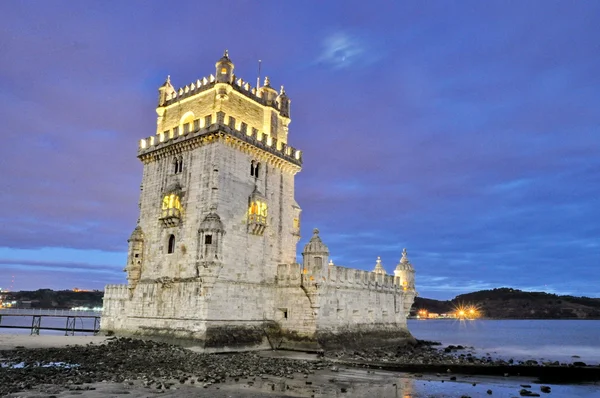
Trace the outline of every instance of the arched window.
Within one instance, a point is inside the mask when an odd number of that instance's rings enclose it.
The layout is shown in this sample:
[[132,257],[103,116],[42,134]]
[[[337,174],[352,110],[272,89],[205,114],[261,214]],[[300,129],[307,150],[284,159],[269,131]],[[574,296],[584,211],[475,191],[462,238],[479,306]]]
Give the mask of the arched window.
[[177,174],[182,172],[183,168],[183,157],[181,156],[179,157],[175,157],[173,161],[174,170],[174,174]]
[[189,112],[185,113],[181,119],[180,122],[179,134],[186,134],[190,132],[191,132],[194,120],[195,117],[193,112]]
[[171,234],[168,241],[168,254],[174,253],[175,247],[175,236],[172,234]]
[[261,163],[253,161],[251,161],[251,166],[250,173],[252,177],[258,178],[259,174],[259,170],[260,164]]

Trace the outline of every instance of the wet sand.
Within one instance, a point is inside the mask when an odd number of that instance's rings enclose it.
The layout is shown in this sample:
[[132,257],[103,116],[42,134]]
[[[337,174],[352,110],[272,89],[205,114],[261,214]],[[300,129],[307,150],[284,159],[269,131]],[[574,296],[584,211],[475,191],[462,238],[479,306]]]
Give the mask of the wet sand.
[[[124,395],[135,397],[167,396],[172,397],[364,397],[400,397],[404,398],[447,397],[519,397],[520,390],[524,388],[542,396],[591,398],[600,396],[600,385],[596,383],[569,385],[543,384],[551,388],[550,394],[541,392],[541,385],[530,378],[472,376],[449,373],[439,374],[414,374],[333,364],[322,367],[312,367],[310,371],[288,373],[284,377],[265,374],[231,377],[224,380],[202,380],[193,377],[185,380],[169,378],[153,383],[143,379],[125,379],[119,382],[103,381],[79,384],[70,383],[37,385],[28,390],[6,395],[10,397],[47,397],[51,395],[62,397],[81,395],[88,397],[120,397]],[[16,347],[33,348],[66,348],[75,345],[101,344],[107,341],[106,337],[96,336],[38,336],[0,335],[0,350],[12,350]],[[283,358],[300,362],[321,361],[315,354],[278,351],[263,351],[258,355],[268,361]]]
[[39,348],[56,348],[65,347],[71,345],[85,345],[91,343],[96,344],[100,344],[106,341],[107,337],[103,336],[69,336],[47,335],[6,334],[0,334],[0,351],[5,350],[11,350],[17,347],[22,347],[30,349]]

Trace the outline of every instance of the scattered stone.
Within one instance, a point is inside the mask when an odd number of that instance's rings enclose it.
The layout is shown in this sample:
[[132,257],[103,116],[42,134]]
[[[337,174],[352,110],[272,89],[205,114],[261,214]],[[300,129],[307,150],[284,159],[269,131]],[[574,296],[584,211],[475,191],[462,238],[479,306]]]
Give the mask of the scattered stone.
[[577,361],[572,363],[573,366],[583,367],[587,366],[587,364],[583,362]]
[[457,377],[456,379],[456,376],[453,376],[451,377],[450,378],[451,381],[456,381]]
[[551,392],[551,388],[552,387],[543,385],[541,386],[540,387],[540,391],[544,393],[549,393]]
[[540,395],[539,394],[526,389],[521,389],[519,393],[520,393],[521,396],[532,397],[540,397]]
[[494,392],[490,389],[489,389],[485,392],[489,395],[492,395],[493,393]]

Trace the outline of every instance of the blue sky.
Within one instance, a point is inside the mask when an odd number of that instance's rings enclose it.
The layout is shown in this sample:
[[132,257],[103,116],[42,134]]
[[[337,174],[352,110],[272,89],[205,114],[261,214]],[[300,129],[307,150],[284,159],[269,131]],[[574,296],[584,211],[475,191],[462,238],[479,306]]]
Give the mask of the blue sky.
[[104,284],[125,282],[126,240],[136,223],[141,166],[135,155],[138,139],[154,134],[157,89],[168,73],[177,87],[213,73],[214,63],[227,47],[239,77],[254,81],[259,58],[274,87],[283,84],[292,100],[291,145],[304,150],[304,170],[296,178],[297,201],[303,209],[301,249],[317,226],[336,264],[371,270],[378,255],[391,273],[405,246],[417,271],[417,289],[423,297],[450,298],[461,293],[500,286],[599,297],[600,270],[600,2],[545,1],[448,1],[394,2],[384,1],[278,2],[230,1],[207,3],[190,1],[20,2],[0,2],[0,117],[3,122],[0,162],[3,188],[0,192],[0,285],[18,290],[43,288],[103,288]]

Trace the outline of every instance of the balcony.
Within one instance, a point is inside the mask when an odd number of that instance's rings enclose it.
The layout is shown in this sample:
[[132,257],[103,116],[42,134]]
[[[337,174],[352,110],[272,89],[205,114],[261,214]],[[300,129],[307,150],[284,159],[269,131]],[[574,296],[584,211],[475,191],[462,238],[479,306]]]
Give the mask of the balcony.
[[176,208],[170,208],[166,209],[163,209],[161,217],[158,219],[163,222],[166,227],[174,227],[179,225],[181,220],[181,213],[180,209]]

